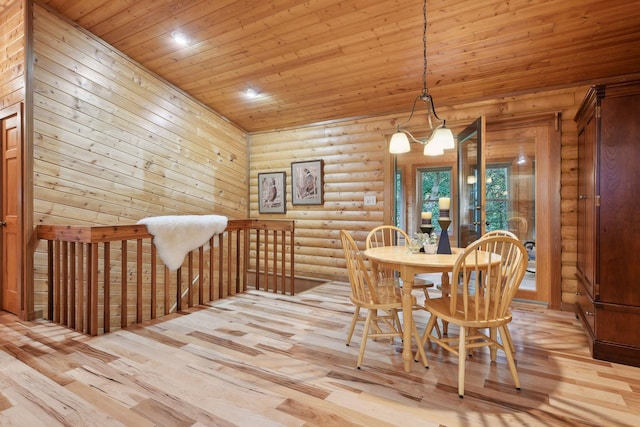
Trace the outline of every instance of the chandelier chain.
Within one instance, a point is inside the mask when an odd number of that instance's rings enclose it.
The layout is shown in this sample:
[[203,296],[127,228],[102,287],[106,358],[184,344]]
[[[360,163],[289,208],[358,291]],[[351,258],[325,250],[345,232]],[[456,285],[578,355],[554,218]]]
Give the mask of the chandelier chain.
[[423,6],[423,61],[424,59],[423,67],[423,97],[427,95],[428,91],[426,82],[427,70],[427,46],[426,39],[427,25],[427,21],[426,0],[425,0]]

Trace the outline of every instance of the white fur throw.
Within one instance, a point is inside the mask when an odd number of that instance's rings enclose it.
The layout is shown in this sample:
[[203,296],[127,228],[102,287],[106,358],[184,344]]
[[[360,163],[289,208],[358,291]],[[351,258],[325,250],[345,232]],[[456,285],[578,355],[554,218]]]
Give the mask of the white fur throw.
[[228,217],[216,215],[179,215],[177,216],[163,216],[143,218],[137,223],[146,225],[148,232],[154,236],[153,241],[164,264],[172,271],[180,268],[187,254],[191,251],[208,243],[211,237],[224,231],[227,225]]

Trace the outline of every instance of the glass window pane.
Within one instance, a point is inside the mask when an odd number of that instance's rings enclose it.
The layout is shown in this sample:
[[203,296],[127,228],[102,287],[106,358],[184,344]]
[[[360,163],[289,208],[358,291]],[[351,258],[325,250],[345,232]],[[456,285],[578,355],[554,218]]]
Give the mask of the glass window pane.
[[395,194],[395,204],[394,208],[395,220],[395,225],[405,230],[404,223],[404,213],[403,209],[404,203],[402,181],[402,172],[397,169],[395,176],[394,188]]
[[[421,207],[421,212],[432,212],[432,223],[434,227],[434,231],[441,231],[438,221],[439,217],[439,205],[438,200],[442,197],[451,197],[451,168],[422,168],[418,170],[418,194],[420,199],[419,204]],[[417,220],[420,221],[419,215]]]
[[486,194],[485,198],[487,226],[485,231],[501,230],[508,230],[507,221],[509,213],[509,183],[510,165],[491,164],[493,165],[487,165],[485,176]]

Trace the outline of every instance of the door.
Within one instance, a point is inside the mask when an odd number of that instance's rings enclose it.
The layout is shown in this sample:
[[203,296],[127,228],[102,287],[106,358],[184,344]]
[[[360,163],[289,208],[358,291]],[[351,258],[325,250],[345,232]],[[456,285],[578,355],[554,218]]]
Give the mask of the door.
[[482,153],[485,126],[484,117],[480,117],[461,132],[458,136],[458,229],[458,246],[463,248],[483,235],[485,230],[484,197],[484,157]]
[[595,197],[596,193],[595,182],[596,158],[595,152],[596,142],[596,124],[597,118],[592,113],[578,133],[578,169],[577,180],[578,190],[577,213],[577,251],[576,268],[592,300],[599,298],[596,292],[596,271],[595,252],[596,244]]
[[483,153],[485,160],[485,182],[484,203],[486,231],[499,230],[508,230],[514,233],[527,249],[529,257],[527,271],[516,295],[518,299],[548,302],[554,304],[550,299],[551,283],[560,279],[559,245],[559,211],[560,176],[559,169],[559,118],[547,114],[537,117],[523,118],[487,124],[486,135]]
[[0,199],[0,262],[1,266],[0,283],[2,291],[1,298],[1,309],[18,315],[20,306],[20,263],[21,259],[20,228],[20,208],[19,199],[21,163],[21,152],[22,146],[21,139],[20,116],[19,111],[12,111],[4,110],[0,117],[1,156],[0,171],[2,190],[2,195]]

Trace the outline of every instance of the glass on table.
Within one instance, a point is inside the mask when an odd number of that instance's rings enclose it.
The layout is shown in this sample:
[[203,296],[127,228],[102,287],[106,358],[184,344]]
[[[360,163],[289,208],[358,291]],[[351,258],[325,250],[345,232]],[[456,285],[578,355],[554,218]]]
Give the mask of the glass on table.
[[422,248],[422,243],[419,239],[415,238],[411,238],[406,241],[406,246],[408,253],[413,254],[419,253]]

